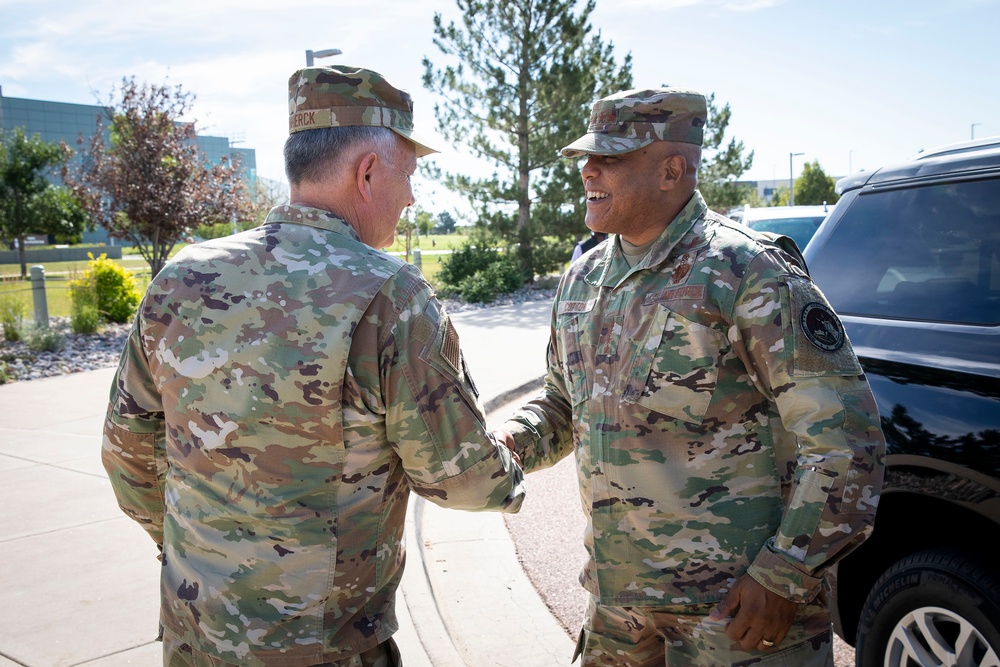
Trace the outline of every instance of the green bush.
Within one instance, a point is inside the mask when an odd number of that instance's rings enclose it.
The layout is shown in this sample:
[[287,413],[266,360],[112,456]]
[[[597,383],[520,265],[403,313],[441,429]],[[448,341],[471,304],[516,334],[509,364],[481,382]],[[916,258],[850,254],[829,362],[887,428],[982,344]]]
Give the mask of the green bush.
[[63,348],[64,341],[63,335],[56,330],[46,327],[40,327],[36,326],[31,328],[28,332],[26,342],[29,349],[35,352],[56,352]]
[[83,334],[92,334],[97,332],[100,326],[101,317],[97,302],[96,288],[91,280],[74,280],[69,283],[71,306],[70,318],[72,330],[76,333]]
[[515,259],[504,256],[490,264],[485,268],[464,279],[459,286],[458,293],[464,300],[473,303],[487,303],[493,301],[498,295],[512,292],[519,288],[524,282],[523,274]]
[[487,277],[486,272],[481,271],[463,280],[457,291],[458,295],[467,302],[474,303],[487,303],[492,301],[496,295],[496,291],[494,286]]
[[504,257],[487,268],[486,272],[488,277],[497,285],[498,294],[503,294],[513,292],[525,284],[525,277],[521,268],[515,259],[508,257]]
[[441,262],[441,266],[437,278],[445,285],[456,289],[467,279],[497,261],[501,256],[498,250],[466,243]]
[[4,339],[9,342],[15,342],[21,340],[23,336],[23,325],[25,313],[25,304],[21,300],[14,296],[8,295],[0,298],[0,324],[2,327]]
[[91,283],[96,297],[96,307],[101,317],[110,322],[123,323],[130,321],[135,313],[141,298],[135,278],[131,272],[102,254],[97,258],[89,253],[90,261],[80,280],[72,281],[73,286],[79,283]]

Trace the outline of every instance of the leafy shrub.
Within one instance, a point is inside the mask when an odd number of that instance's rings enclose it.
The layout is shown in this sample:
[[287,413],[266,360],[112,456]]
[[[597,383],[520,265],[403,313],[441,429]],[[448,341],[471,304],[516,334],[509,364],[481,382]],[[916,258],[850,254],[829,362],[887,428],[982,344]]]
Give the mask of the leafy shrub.
[[72,280],[70,286],[71,311],[70,316],[72,330],[76,333],[83,334],[92,334],[98,331],[101,319],[100,312],[98,308],[96,288],[92,280]]
[[10,381],[12,377],[5,361],[0,361],[0,384],[4,384]]
[[525,284],[525,277],[517,261],[511,257],[504,257],[491,265],[486,270],[487,277],[496,285],[498,295],[513,292]]
[[7,295],[0,299],[0,324],[2,327],[4,339],[9,342],[15,342],[21,340],[23,336],[23,325],[25,313],[25,305],[23,301],[11,295]]
[[457,288],[467,279],[497,261],[501,256],[497,250],[485,246],[466,243],[443,260],[437,278],[448,287]]
[[46,327],[36,327],[31,328],[28,332],[26,342],[29,349],[35,352],[56,352],[63,348],[64,341],[63,335],[56,330]]
[[107,258],[105,253],[96,258],[89,252],[90,261],[80,280],[70,282],[73,288],[80,283],[88,283],[92,285],[96,298],[96,307],[101,317],[111,322],[122,323],[130,321],[136,312],[141,296],[134,276],[120,265]]
[[489,281],[485,271],[481,271],[463,280],[457,291],[459,296],[466,301],[472,303],[487,303],[492,301],[496,295],[496,290],[493,284]]
[[561,274],[572,253],[574,243],[570,245],[561,242],[557,239],[537,238],[533,240],[531,265],[537,275]]
[[520,268],[514,258],[503,256],[485,268],[476,272],[462,281],[458,290],[459,295],[468,302],[477,303],[487,303],[493,301],[497,295],[513,292],[524,283],[524,277]]

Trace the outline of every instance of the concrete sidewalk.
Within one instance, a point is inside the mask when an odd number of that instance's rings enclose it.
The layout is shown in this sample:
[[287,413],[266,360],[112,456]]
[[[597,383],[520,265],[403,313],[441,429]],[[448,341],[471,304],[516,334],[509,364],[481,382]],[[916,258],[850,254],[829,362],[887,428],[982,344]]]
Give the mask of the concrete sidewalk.
[[[107,369],[0,386],[0,663],[0,667],[20,665],[33,667],[159,665],[162,647],[155,641],[159,601],[157,552],[145,532],[120,512],[100,462],[100,435],[113,369]],[[401,626],[397,636],[407,667],[498,666],[543,667],[568,664],[572,642],[536,594],[521,568],[501,515],[447,511],[414,496],[407,519],[408,560],[397,606]],[[548,302],[533,302],[454,314],[454,318],[473,375],[488,410],[535,387],[543,370],[549,322]]]

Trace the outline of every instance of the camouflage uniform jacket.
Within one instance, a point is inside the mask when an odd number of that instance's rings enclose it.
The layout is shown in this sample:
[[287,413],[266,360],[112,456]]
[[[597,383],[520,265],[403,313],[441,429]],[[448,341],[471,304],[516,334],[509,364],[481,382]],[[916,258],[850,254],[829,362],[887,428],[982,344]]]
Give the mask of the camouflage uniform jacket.
[[522,475],[507,450],[487,435],[481,406],[463,361],[456,332],[419,272],[405,262],[362,244],[352,228],[332,214],[313,208],[286,206],[274,208],[261,228],[186,248],[151,283],[126,344],[112,389],[102,456],[121,508],[144,527],[162,549],[161,622],[170,633],[207,653],[241,665],[310,665],[350,656],[383,642],[395,631],[394,594],[402,574],[404,518],[410,489],[443,506],[473,510],[518,510],[522,499]]
[[[526,470],[548,466],[575,449],[583,507],[588,520],[584,541],[590,557],[580,580],[605,605],[658,607],[718,602],[737,577],[747,572],[770,590],[799,603],[817,594],[824,569],[866,538],[872,527],[882,481],[884,444],[875,402],[843,329],[818,289],[782,250],[747,229],[709,211],[698,192],[638,264],[630,269],[614,236],[570,266],[561,281],[554,304],[545,387],[503,426],[512,433]],[[801,323],[805,313],[812,328],[807,334]]]

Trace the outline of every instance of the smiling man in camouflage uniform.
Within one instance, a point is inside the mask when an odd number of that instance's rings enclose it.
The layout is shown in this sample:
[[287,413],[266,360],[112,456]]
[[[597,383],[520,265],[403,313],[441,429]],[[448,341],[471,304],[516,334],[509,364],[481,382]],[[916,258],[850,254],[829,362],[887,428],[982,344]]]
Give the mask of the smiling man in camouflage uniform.
[[561,281],[554,304],[546,383],[541,393],[515,413],[498,435],[520,455],[526,470],[546,467],[575,451],[587,528],[584,540],[590,557],[581,578],[592,597],[578,647],[585,665],[711,666],[741,664],[832,665],[830,618],[820,595],[823,571],[869,536],[882,482],[884,446],[874,399],[839,319],[794,257],[754,232],[710,211],[696,188],[706,114],[706,98],[690,90],[654,89],[622,92],[595,102],[587,134],[561,151],[566,157],[587,157],[581,173],[587,193],[587,227],[614,236],[570,267]]
[[103,447],[103,460],[122,509],[144,527],[162,550],[161,607],[165,665],[396,666],[394,595],[402,574],[404,519],[410,490],[443,506],[462,509],[517,511],[522,500],[522,475],[509,450],[486,433],[483,413],[453,326],[420,273],[410,265],[377,249],[390,245],[401,211],[414,202],[410,182],[418,157],[434,152],[413,134],[411,98],[372,71],[343,67],[316,67],[298,71],[290,78],[290,135],[284,150],[292,204],[273,208],[262,227],[186,248],[152,280],[128,339],[112,389]]

